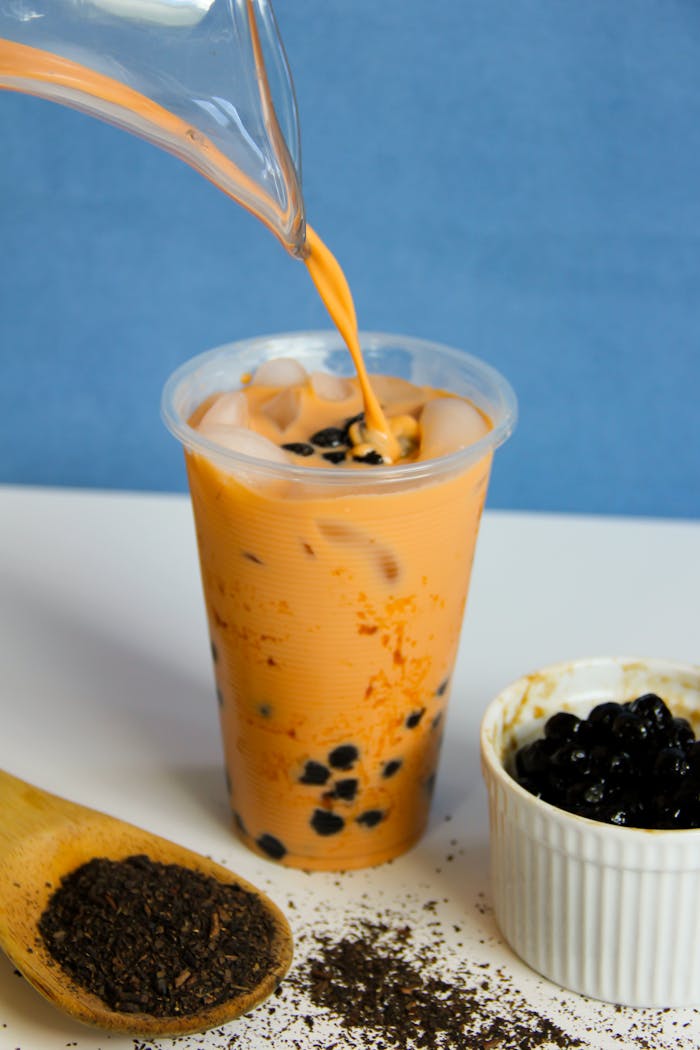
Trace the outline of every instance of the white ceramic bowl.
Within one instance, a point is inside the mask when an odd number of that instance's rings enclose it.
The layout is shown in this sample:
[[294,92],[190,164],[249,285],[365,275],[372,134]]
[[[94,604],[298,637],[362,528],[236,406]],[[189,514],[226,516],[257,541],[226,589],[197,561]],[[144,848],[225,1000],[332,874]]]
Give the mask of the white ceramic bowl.
[[656,660],[599,658],[551,666],[514,682],[492,701],[484,715],[481,731],[482,767],[489,795],[492,887],[495,914],[504,937],[519,956],[539,973],[570,990],[610,1002],[639,1007],[700,1006],[700,830],[652,831],[613,826],[574,815],[542,801],[521,787],[507,771],[518,747],[540,735],[545,720],[558,710],[571,710],[583,717],[597,704],[608,700],[627,701],[649,691],[661,696],[675,714],[688,718],[698,733],[700,722],[700,667]]

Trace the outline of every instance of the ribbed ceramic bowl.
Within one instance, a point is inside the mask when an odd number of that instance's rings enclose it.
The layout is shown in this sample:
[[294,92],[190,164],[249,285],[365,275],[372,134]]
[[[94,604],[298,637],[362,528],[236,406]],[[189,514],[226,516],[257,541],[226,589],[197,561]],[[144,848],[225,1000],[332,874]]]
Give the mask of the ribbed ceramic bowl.
[[698,733],[700,722],[700,667],[654,660],[598,658],[551,666],[514,682],[490,703],[483,718],[481,732],[482,767],[489,795],[492,885],[495,914],[503,935],[515,952],[536,971],[562,986],[597,999],[637,1007],[700,1006],[700,830],[647,831],[604,824],[560,810],[525,791],[509,773],[516,749],[540,735],[546,718],[562,709],[585,715],[597,704],[608,700],[627,701],[647,692],[657,692],[675,713],[689,719]]

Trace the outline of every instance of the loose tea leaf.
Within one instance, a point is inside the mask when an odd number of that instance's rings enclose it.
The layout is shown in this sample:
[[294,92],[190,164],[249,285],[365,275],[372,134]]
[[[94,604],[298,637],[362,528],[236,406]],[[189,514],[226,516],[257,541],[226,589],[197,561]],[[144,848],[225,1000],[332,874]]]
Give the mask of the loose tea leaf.
[[155,862],[142,854],[117,861],[96,857],[66,876],[51,897],[38,926],[50,954],[75,981],[117,1011],[169,1017],[198,1013],[255,987],[274,962],[273,948],[274,926],[257,896],[236,884],[222,883],[207,875],[182,866]]
[[497,1050],[534,1050],[544,1045],[570,1050],[584,1045],[577,1039],[567,1036],[557,1025],[519,1001],[515,1010],[494,1009],[495,999],[486,971],[477,981],[456,980],[435,971],[439,961],[412,947],[411,926],[393,927],[381,921],[359,923],[351,934],[335,939],[331,936],[316,937],[316,951],[307,958],[302,974],[312,1003],[331,1012],[345,1029],[367,1033],[360,1045],[388,1050],[410,1047],[419,1050]]

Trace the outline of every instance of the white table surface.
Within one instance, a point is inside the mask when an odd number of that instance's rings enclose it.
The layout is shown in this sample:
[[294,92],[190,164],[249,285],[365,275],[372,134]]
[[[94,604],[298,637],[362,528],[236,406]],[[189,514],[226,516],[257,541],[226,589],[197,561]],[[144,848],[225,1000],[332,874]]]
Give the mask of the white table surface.
[[[390,909],[427,935],[438,926],[445,968],[491,965],[522,1000],[586,1047],[696,1048],[700,1043],[700,1011],[634,1011],[585,1000],[534,975],[502,943],[489,905],[487,812],[478,759],[478,726],[483,707],[508,681],[549,662],[592,655],[655,656],[700,663],[700,523],[487,512],[482,527],[430,827],[422,843],[399,861],[365,872],[337,875],[299,873],[253,856],[230,834],[203,606],[189,503],[187,497],[0,487],[0,666],[2,670],[1,767],[51,791],[107,811],[209,855],[265,889],[286,910],[298,942],[297,958],[302,960],[316,926],[337,930]],[[0,1050],[135,1050],[153,1046],[194,1050],[375,1046],[318,1013],[312,1039],[300,1016],[299,993],[276,996],[274,1017],[265,1005],[221,1031],[157,1044],[101,1033],[74,1023],[45,1003],[0,956]]]

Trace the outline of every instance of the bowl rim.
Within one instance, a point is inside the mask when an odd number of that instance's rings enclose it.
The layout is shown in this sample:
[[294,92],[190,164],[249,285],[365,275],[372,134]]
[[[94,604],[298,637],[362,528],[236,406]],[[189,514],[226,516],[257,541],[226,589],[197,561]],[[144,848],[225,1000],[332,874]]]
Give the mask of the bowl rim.
[[486,780],[489,775],[499,783],[504,791],[513,795],[519,800],[520,805],[529,808],[532,814],[563,827],[581,827],[592,834],[631,841],[633,837],[640,841],[677,841],[681,837],[688,841],[700,839],[700,829],[652,829],[617,826],[572,813],[543,800],[523,788],[507,770],[493,743],[494,725],[508,699],[513,695],[522,694],[533,680],[542,677],[561,677],[566,670],[605,666],[623,668],[628,665],[670,674],[675,677],[695,678],[700,694],[700,664],[661,658],[596,656],[555,662],[522,675],[508,684],[489,702],[482,715],[479,736],[482,771]]

